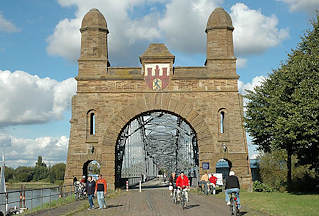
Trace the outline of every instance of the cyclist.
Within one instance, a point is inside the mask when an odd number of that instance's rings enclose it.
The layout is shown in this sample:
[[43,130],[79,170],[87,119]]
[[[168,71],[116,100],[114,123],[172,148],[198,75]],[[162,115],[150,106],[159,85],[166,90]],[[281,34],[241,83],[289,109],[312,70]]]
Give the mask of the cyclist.
[[208,189],[209,177],[207,173],[206,171],[204,175],[202,175],[201,179],[202,191],[204,186],[204,194],[208,195]]
[[172,173],[169,179],[169,185],[172,186],[171,195],[172,197],[174,190],[176,190],[176,180],[177,178],[175,172],[172,172]]
[[226,179],[225,190],[225,198],[227,205],[231,205],[229,195],[230,194],[235,191],[237,199],[238,209],[240,209],[240,198],[239,200],[240,185],[237,176],[235,176],[235,172],[234,171],[230,171],[229,175]]
[[[185,188],[189,188],[189,180],[187,176],[186,175],[185,176],[183,171],[181,171],[181,173],[179,177],[177,178],[176,183],[177,189],[178,187],[177,193],[177,197],[181,197],[179,196],[180,190],[184,190]],[[188,203],[188,195],[187,191],[185,191],[186,200]]]
[[212,172],[210,179],[209,177],[210,185],[211,186],[213,187],[213,194],[217,193],[215,192],[216,188],[217,177],[214,176]]

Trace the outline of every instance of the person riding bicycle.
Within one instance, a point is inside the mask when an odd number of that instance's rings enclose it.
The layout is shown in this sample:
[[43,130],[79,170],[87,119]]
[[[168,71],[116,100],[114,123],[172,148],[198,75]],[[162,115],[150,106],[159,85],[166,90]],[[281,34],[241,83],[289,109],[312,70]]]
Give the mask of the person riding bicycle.
[[204,190],[204,194],[208,195],[208,188],[209,178],[207,172],[205,172],[204,175],[202,175],[200,183],[201,183],[202,190]]
[[230,199],[229,195],[234,192],[235,192],[237,199],[238,209],[240,209],[240,201],[239,197],[240,187],[239,181],[234,171],[230,171],[229,175],[226,179],[225,190],[225,200],[228,206],[229,204],[230,206]]
[[176,176],[175,172],[172,172],[172,173],[169,179],[169,185],[172,186],[171,193],[171,197],[173,194],[174,190],[176,190],[177,189],[176,184],[177,177]]
[[213,188],[213,194],[217,193],[215,192],[216,190],[217,177],[214,176],[212,172],[210,179],[209,177],[210,186],[214,187]]
[[[180,190],[184,190],[185,188],[189,188],[189,180],[187,176],[186,175],[185,176],[183,171],[181,171],[180,177],[179,175],[176,181],[176,185],[178,189],[177,192],[177,196],[179,197]],[[188,203],[188,195],[187,191],[185,191],[186,200]]]

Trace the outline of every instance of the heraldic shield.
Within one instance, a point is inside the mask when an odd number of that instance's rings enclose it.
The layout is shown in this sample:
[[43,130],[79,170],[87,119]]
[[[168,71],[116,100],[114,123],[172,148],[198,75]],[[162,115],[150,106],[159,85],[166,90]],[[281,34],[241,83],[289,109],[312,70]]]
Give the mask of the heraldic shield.
[[168,86],[169,80],[169,73],[170,65],[168,64],[145,64],[145,81],[147,85],[150,89],[157,90],[161,90]]

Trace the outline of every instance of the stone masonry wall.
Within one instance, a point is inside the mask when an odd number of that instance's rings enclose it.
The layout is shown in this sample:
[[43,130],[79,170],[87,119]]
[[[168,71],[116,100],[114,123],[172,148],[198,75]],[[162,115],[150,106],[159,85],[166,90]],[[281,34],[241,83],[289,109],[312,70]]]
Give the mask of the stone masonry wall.
[[[250,176],[246,139],[243,127],[241,96],[237,93],[237,79],[216,79],[170,80],[169,86],[164,91],[156,92],[147,88],[144,80],[100,80],[79,80],[77,94],[72,101],[72,109],[71,130],[68,157],[68,161],[65,180],[71,181],[73,175],[81,177],[83,164],[89,160],[97,160],[101,166],[101,172],[105,177],[111,188],[114,186],[115,154],[115,147],[118,136],[122,128],[134,117],[144,112],[152,110],[164,110],[172,112],[184,118],[196,131],[198,140],[200,165],[204,162],[210,162],[211,172],[215,171],[216,162],[223,157],[232,161],[233,169],[241,179],[242,183],[246,183]],[[88,125],[87,114],[90,110],[94,110],[96,117],[96,136],[89,135],[87,129]],[[219,134],[219,112],[221,108],[225,109],[225,134]],[[228,152],[223,153],[222,143],[227,144]],[[90,146],[94,146],[95,150],[93,154],[89,152]]]

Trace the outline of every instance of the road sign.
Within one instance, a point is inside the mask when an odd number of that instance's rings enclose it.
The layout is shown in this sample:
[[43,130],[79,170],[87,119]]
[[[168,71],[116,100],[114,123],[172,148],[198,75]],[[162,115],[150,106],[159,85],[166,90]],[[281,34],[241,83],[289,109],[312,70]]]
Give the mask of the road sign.
[[209,168],[209,162],[202,162],[202,169],[204,170],[208,170]]

